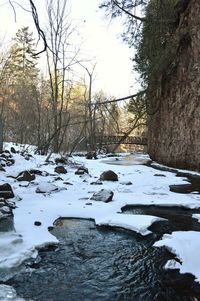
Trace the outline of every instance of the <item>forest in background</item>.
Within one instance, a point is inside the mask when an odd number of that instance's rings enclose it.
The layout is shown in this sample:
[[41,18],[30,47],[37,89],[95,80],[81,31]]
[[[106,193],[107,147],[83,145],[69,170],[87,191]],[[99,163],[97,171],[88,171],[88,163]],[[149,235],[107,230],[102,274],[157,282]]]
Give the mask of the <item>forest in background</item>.
[[[125,134],[133,129],[144,129],[146,116],[142,97],[138,96],[138,100],[132,99],[128,105],[118,105],[114,98],[107,95],[102,91],[93,91],[93,83],[95,75],[95,66],[97,62],[92,62],[89,58],[83,61],[80,57],[80,46],[71,42],[75,29],[68,19],[67,1],[47,1],[48,29],[45,33],[45,41],[48,47],[39,55],[33,35],[26,26],[18,30],[9,48],[5,50],[3,42],[1,42],[0,65],[0,114],[3,127],[3,140],[36,145],[40,153],[46,153],[50,150],[57,152],[61,151],[70,153],[76,150],[94,150],[101,147],[101,137],[108,135]],[[39,60],[42,55],[46,60],[46,70],[39,69]],[[84,70],[81,76],[76,77],[77,67]],[[96,141],[98,136],[98,146]]]

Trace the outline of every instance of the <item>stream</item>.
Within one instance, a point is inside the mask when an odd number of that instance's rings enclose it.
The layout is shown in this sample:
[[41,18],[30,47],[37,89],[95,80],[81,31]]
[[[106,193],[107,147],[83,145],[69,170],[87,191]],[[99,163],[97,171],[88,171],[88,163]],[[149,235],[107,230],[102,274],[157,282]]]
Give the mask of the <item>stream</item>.
[[[162,217],[168,220],[154,223],[149,229],[153,232],[145,237],[134,232],[117,228],[112,228],[108,226],[96,226],[93,220],[70,218],[61,218],[55,221],[50,231],[60,242],[57,246],[51,246],[39,250],[39,254],[37,260],[27,260],[20,272],[4,283],[13,287],[18,295],[26,300],[43,301],[124,301],[200,301],[200,286],[194,281],[194,277],[190,274],[180,274],[178,270],[165,270],[164,267],[167,261],[176,257],[163,247],[159,248],[153,247],[154,242],[161,238],[164,233],[170,233],[174,231],[187,230],[200,231],[200,223],[191,217],[193,213],[200,213],[200,210],[193,210],[176,207],[142,206],[124,206],[121,211],[126,214],[144,214]],[[121,158],[114,163],[123,165],[127,158]]]
[[179,301],[200,300],[200,288],[194,282],[194,276],[187,274],[181,275],[176,271],[166,271],[163,268],[167,260],[175,257],[164,248],[156,248],[152,246],[155,240],[155,235],[153,234],[143,237],[133,232],[120,229],[114,229],[107,227],[96,227],[92,220],[76,219],[60,219],[56,221],[51,233],[59,239],[61,244],[56,248],[47,248],[39,251],[39,256],[36,262],[27,262],[26,270],[18,274],[5,283],[12,286],[16,289],[19,296],[28,299],[41,301],[96,300],[105,300],[110,301],[114,300],[155,301],[160,300]]
[[152,162],[151,161],[147,156],[142,154],[139,154],[135,153],[137,154],[133,154],[126,156],[116,157],[112,158],[112,157],[107,159],[102,160],[102,163],[105,163],[111,165],[121,165],[125,166],[136,165],[148,165]]

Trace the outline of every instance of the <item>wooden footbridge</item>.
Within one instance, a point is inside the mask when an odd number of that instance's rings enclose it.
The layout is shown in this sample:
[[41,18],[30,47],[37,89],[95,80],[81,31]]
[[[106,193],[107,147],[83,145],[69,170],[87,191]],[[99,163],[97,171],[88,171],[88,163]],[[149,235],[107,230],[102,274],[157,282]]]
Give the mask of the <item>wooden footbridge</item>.
[[107,135],[103,136],[97,136],[96,139],[96,143],[98,143],[102,145],[117,144],[126,144],[143,145],[147,145],[147,138],[145,137],[135,136],[117,135]]

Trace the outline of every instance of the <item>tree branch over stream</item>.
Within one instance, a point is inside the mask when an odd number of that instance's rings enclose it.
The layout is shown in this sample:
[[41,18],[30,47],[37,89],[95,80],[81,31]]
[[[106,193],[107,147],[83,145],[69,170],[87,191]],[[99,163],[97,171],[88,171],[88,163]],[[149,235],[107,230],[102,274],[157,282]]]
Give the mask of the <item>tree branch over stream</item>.
[[[146,90],[144,90],[139,92],[138,92],[135,94],[120,98],[109,100],[102,102],[98,103],[98,105],[102,105],[106,104],[113,103],[126,100],[132,99],[136,97],[140,96],[146,93]],[[92,105],[96,105],[96,103],[92,103]]]
[[131,17],[139,21],[143,22],[147,19],[146,18],[137,16],[138,15],[133,14],[127,10],[122,6],[119,5],[117,1],[113,0],[112,2],[113,2],[115,6],[116,6],[126,14]]

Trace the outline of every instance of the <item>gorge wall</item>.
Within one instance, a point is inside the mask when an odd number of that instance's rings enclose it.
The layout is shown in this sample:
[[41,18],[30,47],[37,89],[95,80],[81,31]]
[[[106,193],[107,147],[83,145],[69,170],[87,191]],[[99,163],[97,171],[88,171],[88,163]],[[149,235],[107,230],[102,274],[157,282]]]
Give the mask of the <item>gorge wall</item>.
[[151,158],[160,163],[174,167],[193,170],[200,171],[200,2],[199,0],[182,1],[185,5],[179,13],[177,28],[175,34],[179,40],[176,54],[168,69],[162,76],[160,80],[160,88],[157,92],[159,104],[156,112],[148,117],[148,152]]

